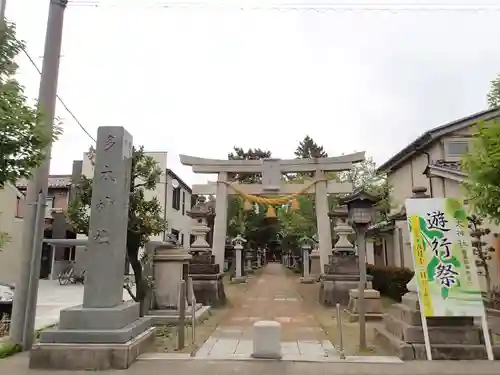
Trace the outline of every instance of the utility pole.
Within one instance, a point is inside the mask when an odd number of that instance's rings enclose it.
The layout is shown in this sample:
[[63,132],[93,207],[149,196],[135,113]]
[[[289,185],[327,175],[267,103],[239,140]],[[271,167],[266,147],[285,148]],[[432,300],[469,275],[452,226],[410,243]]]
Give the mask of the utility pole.
[[[35,265],[40,263],[42,248],[42,241],[44,229],[44,220],[37,220],[37,207],[45,204],[48,188],[48,178],[49,174],[52,144],[50,142],[45,150],[45,160],[40,167],[33,171],[33,176],[28,185],[26,200],[26,213],[24,217],[22,249],[19,253],[21,264],[19,281],[16,287],[13,307],[10,337],[15,344],[25,344],[23,350],[31,349],[31,340],[25,341],[22,337],[32,337],[34,333],[34,327],[38,290],[39,268],[33,270],[35,274],[29,275],[32,267],[32,258]],[[38,104],[43,117],[43,124],[52,135],[55,110],[62,38],[64,11],[69,0],[50,0],[44,51],[44,57],[39,91]]]
[[0,16],[2,24],[5,18],[6,6],[6,0],[0,0]]

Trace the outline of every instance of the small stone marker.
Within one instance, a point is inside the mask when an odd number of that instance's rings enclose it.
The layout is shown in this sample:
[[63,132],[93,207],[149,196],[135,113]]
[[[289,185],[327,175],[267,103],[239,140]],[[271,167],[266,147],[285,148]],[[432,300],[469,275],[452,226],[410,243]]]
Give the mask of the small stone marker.
[[253,352],[251,357],[261,359],[282,359],[281,344],[281,324],[276,321],[258,321],[254,323]]

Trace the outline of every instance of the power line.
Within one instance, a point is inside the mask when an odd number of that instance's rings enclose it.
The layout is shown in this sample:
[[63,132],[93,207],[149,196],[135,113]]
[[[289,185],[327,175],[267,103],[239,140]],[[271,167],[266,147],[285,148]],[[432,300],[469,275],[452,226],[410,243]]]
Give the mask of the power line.
[[[75,115],[68,107],[59,95],[55,95],[60,103],[63,107],[79,126],[86,134],[89,138],[95,142],[97,142],[78,119]],[[21,47],[24,53],[40,75],[42,74],[41,70],[39,68],[33,58],[30,56],[25,47]]]
[[291,11],[340,12],[389,12],[393,13],[404,12],[466,12],[470,13],[485,12],[496,12],[500,11],[500,5],[483,4],[469,5],[435,4],[410,3],[406,4],[374,3],[376,4],[364,3],[345,3],[329,2],[312,4],[310,3],[284,3],[270,1],[262,5],[249,5],[240,1],[234,1],[229,3],[221,2],[193,1],[185,0],[175,1],[177,0],[167,1],[163,0],[157,1],[143,1],[135,0],[131,1],[103,0],[69,0],[69,6],[74,7],[117,8],[132,7],[137,8],[192,9],[220,9],[248,11],[256,10]]

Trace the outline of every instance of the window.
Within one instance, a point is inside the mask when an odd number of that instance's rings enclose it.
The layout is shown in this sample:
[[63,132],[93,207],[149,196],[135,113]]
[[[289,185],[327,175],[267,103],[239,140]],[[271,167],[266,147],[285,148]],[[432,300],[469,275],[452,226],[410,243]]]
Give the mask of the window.
[[22,213],[23,207],[23,200],[20,198],[22,197],[17,196],[16,205],[16,210],[15,217],[18,218],[22,218],[23,216],[23,211]]
[[181,193],[180,187],[176,188],[173,188],[172,201],[172,208],[176,210],[180,210],[180,200],[181,196],[180,191]]
[[70,247],[64,248],[64,252],[63,259],[67,261],[75,261],[76,255],[76,247],[72,246],[74,247]]
[[171,234],[175,236],[177,240],[178,241],[179,241],[179,237],[180,233],[179,231],[175,229],[171,229]]
[[469,142],[467,141],[450,141],[445,143],[445,147],[447,159],[449,160],[456,159],[460,159],[464,154],[468,153],[469,149]]
[[181,233],[180,245],[183,246],[184,244],[184,233]]
[[54,208],[54,197],[47,197],[46,202],[46,206],[49,210],[50,209]]
[[185,201],[186,195],[184,190],[182,193],[182,215],[185,215]]

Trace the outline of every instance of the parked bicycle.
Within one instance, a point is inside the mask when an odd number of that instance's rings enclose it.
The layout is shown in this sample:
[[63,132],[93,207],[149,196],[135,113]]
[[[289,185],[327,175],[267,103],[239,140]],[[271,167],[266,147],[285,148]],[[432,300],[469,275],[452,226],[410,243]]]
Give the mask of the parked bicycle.
[[85,278],[85,271],[83,271],[79,274],[76,273],[73,266],[70,266],[65,269],[59,273],[58,278],[60,285],[77,284],[84,284]]

